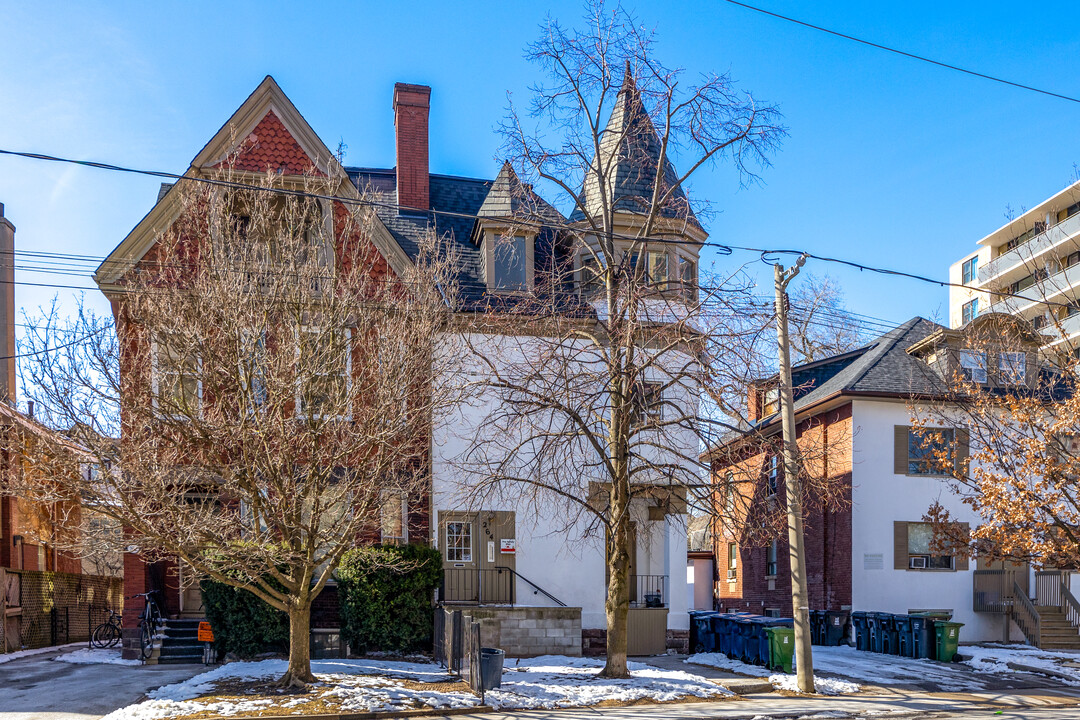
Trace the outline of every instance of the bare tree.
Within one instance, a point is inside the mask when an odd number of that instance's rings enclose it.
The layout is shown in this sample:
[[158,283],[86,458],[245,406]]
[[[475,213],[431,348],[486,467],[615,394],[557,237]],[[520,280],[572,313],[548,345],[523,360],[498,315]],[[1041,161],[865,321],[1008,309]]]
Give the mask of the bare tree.
[[789,314],[791,347],[794,364],[807,363],[854,350],[866,344],[862,324],[844,305],[843,292],[836,280],[828,275],[822,276],[807,275],[804,281],[798,284],[790,298],[791,310]]
[[463,481],[469,488],[527,500],[544,516],[562,515],[566,526],[603,538],[606,560],[607,661],[601,675],[625,678],[633,520],[644,513],[684,514],[688,490],[707,483],[698,456],[715,423],[700,412],[699,398],[728,381],[725,345],[743,347],[742,330],[727,322],[746,303],[748,287],[736,273],[708,284],[698,281],[698,251],[706,236],[687,198],[687,180],[701,169],[726,159],[748,183],[783,135],[776,109],[738,91],[727,75],[704,75],[696,83],[657,62],[652,38],[628,12],[596,2],[587,6],[586,27],[576,32],[550,20],[527,53],[547,74],[549,83],[535,86],[526,117],[512,104],[503,128],[504,152],[517,173],[507,175],[513,199],[501,248],[532,228],[539,232],[538,248],[551,228],[553,210],[534,195],[533,182],[551,190],[574,208],[555,238],[548,237],[549,263],[537,272],[537,286],[528,298],[476,318],[462,340],[480,370],[474,384],[484,393],[487,416],[461,464]]
[[[290,653],[283,685],[310,683],[309,610],[349,548],[378,539],[387,507],[400,514],[404,497],[415,508],[426,499],[426,443],[433,419],[453,401],[450,385],[429,383],[433,371],[446,375],[453,357],[440,351],[440,330],[455,294],[448,257],[430,241],[404,275],[392,273],[369,239],[369,211],[314,197],[339,195],[344,178],[310,176],[282,193],[280,179],[271,173],[252,186],[224,188],[181,180],[182,204],[177,220],[158,237],[155,250],[130,270],[113,296],[116,324],[83,308],[72,322],[50,312],[25,342],[24,379],[52,427],[72,427],[70,434],[109,470],[92,477],[64,473],[66,488],[81,495],[85,504],[126,529],[122,537],[107,531],[94,540],[107,546],[136,545],[144,560],[176,558],[198,575],[247,590],[290,617]],[[27,482],[13,489],[47,501],[56,491],[51,484]],[[42,475],[59,478],[63,469],[44,467]],[[223,171],[223,181],[253,181]]]

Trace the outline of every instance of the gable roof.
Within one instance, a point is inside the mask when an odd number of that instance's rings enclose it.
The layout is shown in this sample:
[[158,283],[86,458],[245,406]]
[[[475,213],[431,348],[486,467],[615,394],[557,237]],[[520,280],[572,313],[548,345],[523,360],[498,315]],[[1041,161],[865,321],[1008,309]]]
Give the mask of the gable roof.
[[[348,199],[361,199],[355,186],[337,160],[269,74],[221,127],[192,160],[183,177],[195,178],[210,174],[239,146],[240,170],[262,173],[272,157],[281,162],[283,171],[289,174],[302,173],[305,169],[301,152],[318,173],[341,180],[336,193]],[[181,209],[177,182],[159,192],[156,204],[97,268],[93,277],[103,292],[115,288],[116,284],[130,268],[141,260],[154,245],[159,235],[175,222]],[[371,234],[373,242],[395,272],[401,274],[408,265],[409,257],[384,231]]]
[[[643,103],[640,92],[627,60],[623,83],[617,95],[613,109],[601,137],[599,151],[601,161],[607,170],[605,178],[611,186],[608,191],[616,212],[645,213],[650,205],[662,149],[661,139]],[[683,188],[678,186],[660,211],[663,217],[680,219],[700,227]],[[601,193],[594,165],[587,174],[582,188],[580,202],[593,217],[601,213]],[[679,177],[669,157],[665,156],[662,176],[665,190],[676,185]],[[576,204],[569,220],[577,222],[585,219],[585,215]]]

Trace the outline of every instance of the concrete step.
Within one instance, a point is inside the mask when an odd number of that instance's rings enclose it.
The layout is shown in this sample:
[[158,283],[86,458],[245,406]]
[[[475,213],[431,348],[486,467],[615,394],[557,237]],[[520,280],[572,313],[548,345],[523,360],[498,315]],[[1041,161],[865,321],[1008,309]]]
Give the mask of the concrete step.
[[160,649],[160,656],[164,657],[169,656],[173,656],[199,654],[201,656],[204,646],[202,643],[195,645],[163,645]]
[[203,664],[203,655],[201,651],[195,655],[169,656],[160,656],[157,660],[157,664]]

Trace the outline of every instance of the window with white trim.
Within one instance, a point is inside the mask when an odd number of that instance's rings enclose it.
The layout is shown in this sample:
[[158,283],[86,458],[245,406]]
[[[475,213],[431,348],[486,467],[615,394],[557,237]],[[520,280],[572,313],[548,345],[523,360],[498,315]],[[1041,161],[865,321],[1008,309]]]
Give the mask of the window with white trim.
[[977,279],[978,271],[978,256],[975,256],[964,262],[962,266],[962,284],[966,285],[970,285]]
[[352,334],[349,328],[333,329],[306,326],[297,331],[297,379],[296,402],[298,415],[307,418],[323,419],[331,417],[348,418],[351,414],[347,409],[351,386],[351,362]]
[[447,562],[472,562],[472,522],[451,521],[446,523],[445,536],[446,534],[445,555]]
[[774,454],[769,457],[767,484],[767,497],[772,497],[776,495],[778,491],[779,479],[779,456]]
[[987,355],[985,351],[966,349],[959,350],[959,360],[962,374],[965,380],[981,384],[987,384]]
[[656,420],[662,420],[663,400],[663,382],[644,381],[635,384],[632,394],[633,425],[641,425]]
[[1002,384],[1023,385],[1026,381],[1026,373],[1027,355],[1023,352],[1001,352],[999,355],[999,373]]
[[728,580],[734,580],[737,576],[738,554],[737,544],[733,543],[728,543],[728,570],[727,574]]
[[979,311],[978,306],[978,298],[975,298],[970,301],[962,305],[962,323],[966,324],[973,320],[977,316]]

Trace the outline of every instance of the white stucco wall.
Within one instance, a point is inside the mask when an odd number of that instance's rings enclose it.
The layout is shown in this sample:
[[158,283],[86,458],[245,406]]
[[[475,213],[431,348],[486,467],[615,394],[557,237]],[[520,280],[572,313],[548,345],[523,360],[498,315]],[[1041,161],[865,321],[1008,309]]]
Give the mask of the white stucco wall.
[[[911,425],[911,415],[906,402],[855,400],[853,406],[854,446],[852,482],[852,591],[853,609],[900,613],[918,609],[946,609],[952,611],[954,620],[965,624],[960,636],[962,642],[1001,641],[1004,620],[998,615],[973,612],[972,607],[973,572],[977,566],[974,558],[966,571],[894,570],[893,521],[919,522],[933,501],[939,501],[953,513],[957,520],[978,524],[978,517],[949,490],[941,478],[898,475],[893,472],[894,425]],[[879,554],[882,569],[867,569]]]
[[[602,529],[590,523],[589,516],[567,512],[566,504],[553,495],[538,498],[522,490],[522,484],[512,483],[483,494],[470,490],[483,474],[483,463],[469,463],[468,453],[476,438],[490,431],[489,419],[498,406],[495,393],[484,391],[437,420],[433,432],[432,459],[433,504],[432,533],[437,535],[439,511],[515,511],[516,548],[516,571],[570,606],[582,607],[582,628],[604,628],[605,568]],[[635,501],[634,519],[637,537],[636,574],[641,575],[667,575],[668,629],[689,629],[686,565],[686,515],[670,515],[662,520],[649,520],[646,501]],[[516,589],[519,604],[545,606],[554,603],[519,579]],[[584,489],[590,480],[603,481],[603,477],[568,455],[565,462]],[[515,339],[512,350],[502,349],[508,362],[519,361],[528,348]],[[696,437],[686,432],[683,451],[688,458],[696,455]],[[486,371],[476,362],[462,369],[464,378]],[[472,340],[478,344],[499,342],[491,338],[473,335]]]

